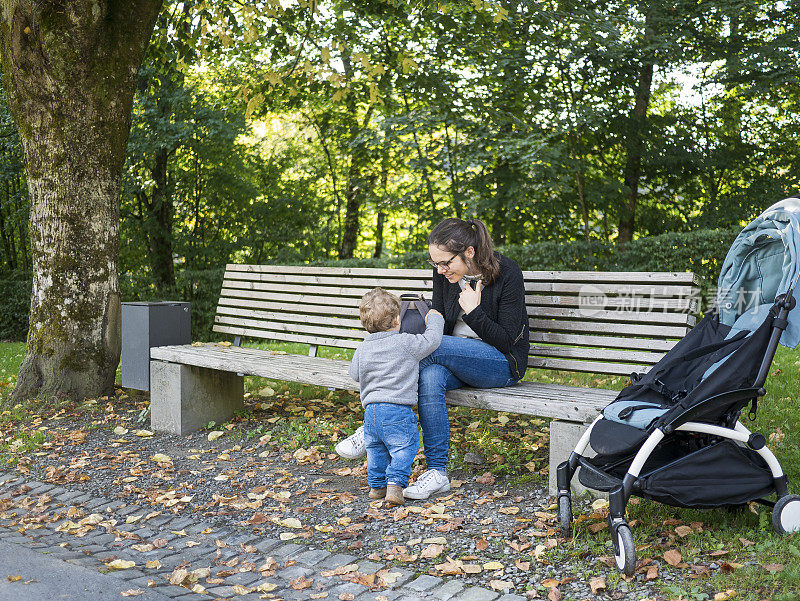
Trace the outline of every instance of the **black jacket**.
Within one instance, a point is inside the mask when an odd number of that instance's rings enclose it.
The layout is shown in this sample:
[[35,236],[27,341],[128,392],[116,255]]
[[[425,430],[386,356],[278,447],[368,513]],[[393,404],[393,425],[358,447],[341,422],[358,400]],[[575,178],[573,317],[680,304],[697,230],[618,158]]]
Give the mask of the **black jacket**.
[[[499,253],[495,253],[500,261],[500,273],[498,279],[492,284],[483,288],[481,294],[481,302],[473,311],[463,317],[464,321],[482,340],[498,349],[508,359],[512,375],[520,380],[526,371],[530,344],[523,275],[520,267],[512,260]],[[445,319],[444,334],[451,335],[461,309],[458,299],[462,289],[458,283],[451,283],[441,274],[434,271],[432,307],[442,313]]]

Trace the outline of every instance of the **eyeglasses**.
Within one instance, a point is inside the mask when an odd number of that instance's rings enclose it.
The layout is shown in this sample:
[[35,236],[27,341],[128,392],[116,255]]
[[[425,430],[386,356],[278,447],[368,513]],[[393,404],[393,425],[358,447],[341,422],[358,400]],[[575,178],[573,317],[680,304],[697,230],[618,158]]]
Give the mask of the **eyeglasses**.
[[427,263],[431,265],[435,269],[441,268],[444,269],[448,269],[453,260],[459,255],[455,253],[450,259],[446,261],[436,262],[431,259],[426,259]]

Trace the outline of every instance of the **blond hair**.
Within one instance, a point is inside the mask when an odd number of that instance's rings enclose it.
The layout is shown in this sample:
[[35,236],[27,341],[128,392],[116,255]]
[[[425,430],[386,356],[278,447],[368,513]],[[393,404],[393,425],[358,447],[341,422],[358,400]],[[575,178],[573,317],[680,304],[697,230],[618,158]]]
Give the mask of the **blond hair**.
[[388,292],[381,287],[377,287],[366,293],[362,298],[359,306],[360,314],[360,320],[364,328],[371,333],[391,330],[394,327],[396,318],[400,315],[400,299],[396,296]]

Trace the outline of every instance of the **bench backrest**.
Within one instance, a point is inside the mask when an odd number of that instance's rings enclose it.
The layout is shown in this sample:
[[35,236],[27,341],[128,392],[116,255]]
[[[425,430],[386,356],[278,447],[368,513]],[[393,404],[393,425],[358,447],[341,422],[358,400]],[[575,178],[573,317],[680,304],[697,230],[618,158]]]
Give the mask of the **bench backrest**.
[[[693,273],[589,272],[527,271],[524,275],[532,345],[529,357],[529,367],[621,375],[645,370],[656,362],[695,324],[700,305],[698,279]],[[359,322],[358,304],[362,295],[377,285],[398,294],[409,292],[431,295],[432,271],[428,269],[382,269],[228,264],[215,319],[214,331],[240,336],[354,349],[366,334]]]

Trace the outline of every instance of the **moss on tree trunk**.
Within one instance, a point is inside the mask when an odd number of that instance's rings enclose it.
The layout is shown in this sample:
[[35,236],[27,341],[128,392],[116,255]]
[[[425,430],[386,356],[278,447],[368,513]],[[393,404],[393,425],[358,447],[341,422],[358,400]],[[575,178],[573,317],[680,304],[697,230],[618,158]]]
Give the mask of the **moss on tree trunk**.
[[11,110],[22,139],[30,196],[30,235],[33,264],[33,287],[26,353],[10,403],[34,397],[64,396],[79,399],[111,392],[120,352],[120,300],[117,271],[119,248],[119,199],[122,170],[130,127],[131,107],[137,73],[162,0],[135,0],[120,2],[91,0],[54,3],[41,3],[5,0],[0,25],[4,82],[9,95]]

